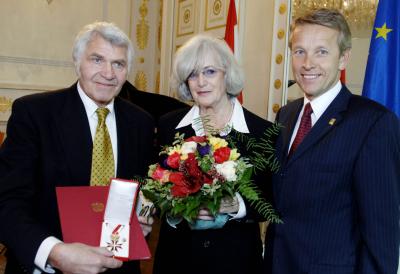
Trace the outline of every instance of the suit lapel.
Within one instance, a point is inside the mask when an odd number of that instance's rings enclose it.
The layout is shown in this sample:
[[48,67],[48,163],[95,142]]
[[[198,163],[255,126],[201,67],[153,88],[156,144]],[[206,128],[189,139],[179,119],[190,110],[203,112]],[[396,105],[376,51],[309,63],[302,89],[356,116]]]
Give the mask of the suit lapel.
[[89,184],[90,179],[92,140],[87,115],[82,102],[80,98],[75,84],[68,91],[64,106],[60,111],[60,115],[56,115],[57,125],[59,129],[60,133],[61,142],[64,148],[66,155],[66,159],[70,177],[73,180],[69,183],[78,185]]
[[128,178],[133,176],[130,174],[131,166],[136,164],[140,156],[135,154],[136,149],[138,140],[139,133],[136,128],[135,123],[124,110],[124,109],[120,101],[120,98],[116,97],[114,103],[116,118],[117,135],[118,143],[118,156],[117,173],[117,177],[124,178]]
[[284,116],[278,119],[278,122],[286,126],[282,129],[282,134],[281,143],[277,145],[280,146],[276,151],[280,151],[280,155],[281,162],[286,162],[287,158],[288,151],[292,134],[299,114],[301,110],[303,104],[303,100],[302,98],[293,102],[290,106],[288,104],[289,109],[284,113],[288,113],[286,115],[282,114]]
[[288,160],[288,165],[303,155],[307,150],[311,148],[329,132],[338,125],[342,121],[343,117],[343,113],[347,108],[348,102],[352,94],[347,90],[344,86],[338,95],[332,102],[325,111],[322,116],[318,119],[317,123],[313,126],[311,130],[304,139],[293,154]]

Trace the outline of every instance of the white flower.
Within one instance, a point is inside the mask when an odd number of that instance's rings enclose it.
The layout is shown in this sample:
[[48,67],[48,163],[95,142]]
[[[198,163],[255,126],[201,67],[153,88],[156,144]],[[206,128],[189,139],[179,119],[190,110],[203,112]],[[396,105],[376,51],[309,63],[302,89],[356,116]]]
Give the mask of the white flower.
[[215,167],[218,173],[224,177],[227,181],[235,181],[237,178],[236,171],[236,167],[237,163],[233,161],[227,161],[221,164],[216,164]]
[[196,151],[197,147],[197,143],[193,141],[191,141],[183,143],[182,147],[181,148],[181,154],[185,154],[194,153]]

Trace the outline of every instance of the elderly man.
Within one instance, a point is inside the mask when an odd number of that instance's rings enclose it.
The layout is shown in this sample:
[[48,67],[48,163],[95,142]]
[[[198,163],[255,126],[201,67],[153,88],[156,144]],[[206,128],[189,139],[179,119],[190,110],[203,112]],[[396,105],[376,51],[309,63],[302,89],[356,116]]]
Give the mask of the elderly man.
[[[55,190],[57,186],[98,185],[107,184],[110,177],[116,177],[129,179],[136,175],[144,175],[152,155],[154,126],[153,120],[146,112],[117,96],[126,80],[133,58],[133,48],[129,39],[119,28],[112,24],[104,22],[98,22],[84,27],[77,37],[73,49],[73,58],[79,80],[70,87],[62,90],[23,97],[14,102],[7,129],[7,137],[0,151],[0,239],[8,248],[8,260],[6,272],[11,274],[26,273],[54,272],[54,269],[66,273],[97,273],[113,269],[112,273],[140,273],[138,261],[125,263],[113,258],[113,254],[105,248],[90,246],[80,243],[67,244],[62,242]],[[108,145],[107,164],[98,169],[99,156],[94,148],[101,138]],[[151,230],[151,219],[140,219],[145,235]]]

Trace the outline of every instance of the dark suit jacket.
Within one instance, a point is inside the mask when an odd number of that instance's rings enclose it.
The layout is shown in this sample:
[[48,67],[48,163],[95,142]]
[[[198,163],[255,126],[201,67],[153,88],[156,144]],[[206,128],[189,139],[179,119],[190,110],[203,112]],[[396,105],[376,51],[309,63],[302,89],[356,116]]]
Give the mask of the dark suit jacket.
[[277,149],[282,166],[280,171],[273,179],[275,205],[285,224],[270,226],[268,233],[265,261],[266,273],[294,274],[299,273],[343,274],[358,273],[396,273],[399,259],[399,234],[400,140],[400,130],[398,118],[382,106],[368,99],[351,94],[344,86],[338,95],[319,119],[291,157],[287,158],[288,147],[295,123],[303,104],[303,99],[299,99],[282,108],[276,119],[285,126],[279,139]]
[[[14,102],[7,129],[7,137],[0,150],[0,236],[0,240],[8,247],[9,255],[8,268],[15,263],[15,257],[24,269],[31,272],[34,266],[34,259],[39,246],[44,239],[52,235],[61,239],[61,234],[55,192],[55,186],[70,186],[89,185],[90,179],[92,140],[86,113],[75,84],[69,88],[60,91],[37,94],[20,98]],[[154,128],[154,123],[150,115],[139,108],[120,98],[115,98],[115,109],[118,144],[118,156],[117,177],[131,179],[135,174],[145,175],[151,153]],[[9,269],[8,273],[20,273],[16,266],[15,269]],[[138,264],[134,263],[136,270]]]
[[139,106],[151,114],[157,122],[161,116],[169,112],[179,109],[188,107],[188,105],[172,97],[167,96],[160,94],[152,93],[139,90],[128,81],[126,81],[123,86],[119,95],[121,97]]
[[[159,240],[155,256],[153,273],[159,274],[163,273],[186,274],[206,273],[209,274],[219,273],[230,274],[250,274],[259,273],[262,261],[262,247],[259,230],[259,224],[252,216],[252,212],[249,206],[247,208],[248,213],[247,218],[240,220],[231,220],[221,229],[197,230],[190,230],[186,222],[181,222],[176,229],[171,227],[164,219],[161,225]],[[163,116],[160,121],[160,143],[163,144],[171,145],[176,132],[185,133],[186,137],[194,136],[195,132],[190,125],[176,130],[175,127],[188,111],[188,109],[183,109]],[[272,124],[260,118],[246,110],[244,111],[246,122],[252,137],[260,137],[265,130]],[[270,183],[270,177],[263,174],[256,182],[263,188]],[[247,152],[243,144],[237,144],[241,155],[247,156]]]

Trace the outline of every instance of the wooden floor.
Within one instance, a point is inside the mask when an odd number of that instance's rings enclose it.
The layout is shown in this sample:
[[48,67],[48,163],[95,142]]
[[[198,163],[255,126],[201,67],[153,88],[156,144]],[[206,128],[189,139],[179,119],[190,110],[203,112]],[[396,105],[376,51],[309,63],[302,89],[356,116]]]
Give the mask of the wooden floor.
[[[152,232],[148,238],[148,242],[152,257],[150,260],[146,260],[141,262],[141,273],[144,274],[150,274],[152,273],[153,265],[154,252],[157,244],[159,231],[159,227],[160,227],[158,219],[157,218],[153,226],[153,230]],[[5,264],[6,266],[6,259],[4,255],[5,251],[5,247],[1,244],[0,245],[0,274],[4,274]]]

